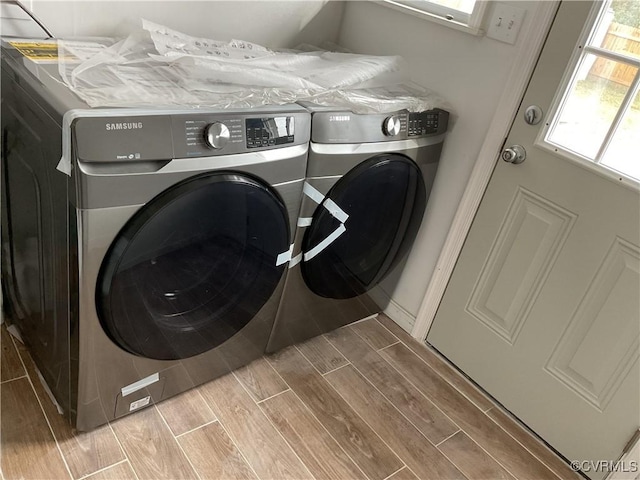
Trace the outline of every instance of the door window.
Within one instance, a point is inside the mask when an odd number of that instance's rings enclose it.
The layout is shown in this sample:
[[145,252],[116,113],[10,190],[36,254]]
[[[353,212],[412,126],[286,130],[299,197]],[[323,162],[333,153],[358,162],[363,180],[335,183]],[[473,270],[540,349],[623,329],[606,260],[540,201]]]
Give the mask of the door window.
[[[308,287],[316,294],[324,297],[340,299],[351,298],[364,293],[380,282],[403,256],[415,238],[424,212],[426,201],[425,185],[419,167],[407,157],[397,154],[376,156],[358,165],[339,180],[328,193],[325,202],[329,199],[342,208],[349,216],[344,225],[345,231],[313,258],[304,261],[301,266],[302,275]],[[318,207],[303,240],[303,251],[308,252],[318,248],[340,227],[340,223],[327,208]]]
[[287,250],[289,243],[289,230],[286,209],[279,197],[269,187],[250,177],[234,173],[216,173],[195,177],[170,188],[143,207],[124,227],[112,245],[102,265],[96,295],[99,317],[104,329],[119,346],[130,352],[144,357],[167,360],[190,357],[214,348],[232,337],[250,322],[275,291],[285,267],[277,265],[277,255]]
[[544,139],[554,148],[574,158],[588,161],[640,181],[640,164],[637,153],[640,149],[640,41],[640,3],[626,0],[610,0],[602,4],[585,34],[585,39],[579,46],[571,75],[565,82],[552,121]]

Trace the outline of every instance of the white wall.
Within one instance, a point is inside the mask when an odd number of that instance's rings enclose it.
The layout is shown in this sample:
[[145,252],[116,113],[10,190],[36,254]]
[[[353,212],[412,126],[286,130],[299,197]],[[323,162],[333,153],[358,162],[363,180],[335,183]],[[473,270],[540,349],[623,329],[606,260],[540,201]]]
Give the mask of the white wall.
[[22,0],[57,37],[82,36],[109,36],[122,37],[140,27],[140,17],[192,35],[224,40],[233,38],[247,40],[274,48],[293,47],[300,43],[320,44],[324,41],[335,41],[338,35],[343,7],[343,2],[329,2],[322,0],[288,1],[76,1]]
[[[382,55],[402,55],[408,62],[413,80],[436,91],[449,101],[455,114],[455,121],[446,141],[435,185],[428,203],[425,219],[400,281],[392,296],[396,309],[388,312],[405,328],[414,321],[472,168],[479,152],[517,51],[516,47],[481,36],[475,36],[439,25],[375,3],[374,2],[347,2],[338,43],[353,52]],[[518,6],[528,10],[518,41],[522,38],[524,29],[529,28],[529,22],[535,7],[535,1],[514,1]],[[490,7],[486,19],[491,17]]]

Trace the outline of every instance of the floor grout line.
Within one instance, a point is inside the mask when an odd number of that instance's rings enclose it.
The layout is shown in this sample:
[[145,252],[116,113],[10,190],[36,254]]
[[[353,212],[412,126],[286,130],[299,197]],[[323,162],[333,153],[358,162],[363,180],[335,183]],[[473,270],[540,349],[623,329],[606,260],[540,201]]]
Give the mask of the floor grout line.
[[[396,343],[401,343],[440,377],[466,398],[480,410],[486,413],[492,408],[496,406],[496,402],[486,393],[481,388],[475,384],[468,378],[452,366],[449,361],[436,351],[425,344],[420,343],[417,339],[413,339],[420,345],[435,355],[444,365],[450,371],[451,375],[459,378],[468,384],[469,387],[476,391],[480,395],[486,399],[491,406],[487,409],[485,411],[455,385],[451,382],[443,375],[434,368],[420,356],[412,345],[400,339]],[[396,335],[378,320],[379,325],[380,325],[397,338],[400,338]],[[381,351],[388,348],[396,344],[393,344],[378,350]]]
[[[443,411],[437,403],[425,394],[412,382],[388,361],[384,356],[380,355],[380,351],[376,351],[383,361],[403,378],[414,390],[419,396],[423,397],[432,405],[448,420],[461,431],[461,426],[456,423],[452,418]],[[428,439],[421,431],[388,397],[362,372],[354,365],[354,368],[371,384],[382,394],[384,398],[392,404],[409,422],[415,428],[433,445],[435,446],[434,442]],[[367,341],[363,338],[354,330],[353,333],[354,333],[370,346]]]
[[[324,424],[315,414],[311,408],[307,405],[294,389],[291,389],[291,391],[302,405],[305,410],[311,415],[320,426],[329,436],[335,443],[351,461],[355,466],[359,470],[360,470],[365,478],[370,478],[362,469],[358,464],[340,444],[333,434],[329,430]],[[293,425],[292,427],[297,434],[297,431]]]
[[[360,415],[349,401],[342,395],[338,389],[327,380],[330,387],[334,389],[337,393],[351,409],[355,415],[357,415],[383,443],[397,458],[406,467],[406,463],[400,455],[390,446],[376,429]],[[377,389],[377,387],[352,364],[354,370],[363,377],[365,381],[372,385],[387,401],[390,405],[406,419],[406,417],[384,394]],[[408,419],[407,420],[426,441],[432,445],[434,444]]]
[[[436,445],[428,438],[427,438],[425,434],[396,406],[394,402],[383,393],[372,380],[353,364],[350,364],[357,373],[369,384],[397,411],[408,421],[410,425],[411,425],[430,443],[434,446]],[[453,425],[459,429],[461,428],[446,415],[444,416],[451,421]],[[425,397],[434,407],[441,411],[431,400]],[[345,402],[351,406],[347,400],[345,398]],[[418,389],[418,393],[424,396],[419,390]],[[337,389],[333,388],[337,391]]]
[[[459,467],[457,463],[438,447],[436,447],[441,454],[453,465],[454,465],[457,470],[462,474],[464,478],[470,478],[462,471],[461,467]],[[461,430],[458,432],[456,432],[456,434],[460,432]]]
[[288,388],[282,391],[263,399],[258,401],[254,400],[254,402],[258,405],[266,401],[281,395],[292,390],[291,389],[289,386]]
[[395,475],[399,472],[406,468],[409,468],[405,465],[403,465],[403,466],[385,478],[384,480],[388,480],[389,479]]
[[[383,347],[376,349],[370,342],[366,342],[374,349],[374,351],[378,352],[385,349],[389,348],[400,343],[402,343],[401,340],[397,340],[397,341]],[[360,336],[363,340],[367,341],[364,337]],[[357,333],[355,330],[353,331],[356,333]]]
[[460,429],[458,430],[443,440],[434,445],[437,447],[438,447],[456,435],[461,432],[464,433],[466,433],[461,430],[463,429]]
[[125,458],[125,459],[105,467],[83,476],[78,479],[79,480],[84,480],[92,476],[93,475],[100,473],[113,467],[119,465],[123,463],[128,463],[128,459]]
[[156,412],[160,417],[162,421],[165,425],[174,441],[195,473],[198,479],[206,480],[201,477],[199,472],[193,464],[190,457],[187,454],[180,442],[174,434],[172,430],[166,420],[162,415],[160,411],[157,407],[157,403],[150,407],[154,408]]
[[[423,344],[424,348],[430,351],[445,367],[452,377],[457,378],[467,384],[470,389],[474,391],[484,399],[491,406],[484,410],[463,392],[454,384],[432,367],[431,368],[454,388],[476,405],[478,409],[482,410],[486,413],[488,411],[499,404],[493,399],[489,393],[484,391],[479,385],[474,382],[465,374],[460,370],[438,351],[429,345]],[[421,359],[423,362],[428,364],[425,360],[421,358],[411,346],[405,343],[405,346]]]
[[16,380],[24,379],[25,378],[29,378],[28,374],[26,374],[19,377],[12,378],[4,381],[0,382],[0,385],[3,385],[12,382]]
[[[205,400],[205,402],[210,408],[216,417],[219,424],[222,429],[236,449],[240,456],[241,456],[245,463],[258,480],[260,477],[257,473],[254,467],[242,451],[236,441],[225,426],[222,420],[218,414],[210,404]],[[240,383],[237,379],[234,374],[235,380]],[[206,383],[211,383],[213,380],[209,382]],[[230,372],[228,375],[232,373]],[[204,394],[203,397],[204,400]]]
[[467,432],[465,430],[461,430],[463,434],[479,447],[486,455],[497,463],[501,467],[510,475],[515,479],[519,478],[515,474],[511,472],[507,466],[505,465],[493,455],[489,452]]
[[[114,429],[112,424],[110,420],[107,424],[112,433],[112,434],[119,446],[126,460],[128,461],[132,471],[133,471],[135,478],[139,480],[139,479],[138,475],[128,454],[114,430]],[[111,421],[115,421],[118,419],[115,419]]]
[[[475,408],[483,415],[487,417],[490,421],[494,420],[488,415],[465,395],[461,392],[450,382],[436,371],[427,363],[417,355],[414,351],[407,347],[412,354],[419,359],[430,369],[434,372],[448,385],[462,396]],[[558,475],[553,471],[543,462],[539,459],[521,444],[514,439],[518,445],[520,445],[523,449],[534,457],[554,475]],[[490,454],[485,449],[481,447],[487,454],[511,475],[515,478],[518,477],[511,472],[500,462]],[[420,390],[411,380],[392,364],[388,362],[401,375],[417,389]],[[475,443],[479,445],[474,439],[462,426],[458,425],[461,431]],[[458,423],[452,422],[456,425]],[[510,435],[511,438],[514,438]]]
[[[454,462],[448,457],[427,437],[387,396],[382,393],[372,381],[353,365],[352,365],[356,371],[363,377],[365,381],[374,387],[392,407],[414,427],[418,433],[420,435],[430,444],[445,458],[455,467],[455,469],[462,473],[455,462]],[[385,442],[383,438],[383,441],[387,446],[397,457],[403,464],[404,462],[404,467],[408,468],[415,476],[419,478],[409,467],[401,456]],[[382,439],[378,433],[366,420],[362,419],[378,436]],[[455,426],[460,429],[456,433],[461,431],[459,426],[445,415],[452,423]],[[440,410],[436,405],[427,398],[434,406]],[[359,415],[356,411],[355,413]],[[398,472],[395,472],[393,475]],[[456,434],[454,433],[452,436]]]
[[485,413],[495,406],[495,402],[491,399],[483,392],[465,377],[448,365],[446,361],[442,360],[446,367],[450,369],[452,374],[457,376],[462,380],[468,383],[469,387],[477,390],[479,394],[483,395],[491,405],[487,410],[484,410],[455,385],[447,379],[447,377],[439,372],[427,362],[419,356],[413,348],[405,342],[401,341],[395,344],[385,347],[377,351],[380,353],[393,346],[400,344],[405,347],[427,367],[446,383],[452,387],[457,392],[470,402],[475,407],[481,412]]
[[[484,413],[487,417],[501,429],[518,444],[528,452],[554,474],[557,478],[563,478],[556,471],[541,458],[533,452],[528,448],[488,414],[491,409]],[[545,444],[541,442],[534,436],[530,432],[525,429],[525,433],[532,438],[532,440],[537,442],[541,444],[544,448],[548,448]],[[502,412],[508,416],[511,421],[515,424],[517,428],[522,428],[515,419],[511,418],[510,414],[506,412]],[[556,455],[553,451],[549,451],[550,454]],[[481,449],[483,447],[480,445]]]
[[[324,373],[319,370],[315,365],[313,361],[307,357],[303,351],[299,348],[296,343],[295,347],[298,352],[302,355],[313,368],[316,372],[323,376],[332,371],[336,370],[345,365],[342,365]],[[322,338],[335,350],[346,360],[348,364],[348,361],[328,340],[324,334],[313,338]]]
[[[295,450],[287,440],[283,434],[271,420],[271,419],[264,411],[259,404],[254,402],[263,416],[280,436],[291,451],[300,462],[303,467],[309,474],[311,478],[316,478],[309,469],[305,462],[300,458]],[[235,379],[246,392],[250,399],[252,399],[251,393],[248,390],[236,375],[232,372]],[[285,384],[289,385],[288,384],[285,380]],[[290,391],[292,389],[289,387]]]
[[351,362],[347,360],[347,363],[331,370],[326,372],[326,373],[320,375],[323,377],[327,376],[337,371],[350,365],[353,366]]
[[[13,336],[12,335],[11,340],[25,372],[27,373],[26,378],[31,388],[37,402],[44,417],[48,427],[64,465],[66,468],[71,480],[75,478],[72,473],[58,440],[52,427],[49,419],[37,393],[33,382],[34,380],[30,378],[26,365],[15,343]],[[35,361],[32,359],[33,364],[36,369]]]
[[[205,399],[200,389],[201,388],[203,384],[198,384],[198,385],[191,389],[190,390],[196,393],[202,402],[211,413],[213,417],[217,420],[217,416],[208,403]],[[211,423],[210,421],[206,424]],[[212,379],[213,380],[208,380],[210,381],[214,380]]]
[[264,355],[261,357],[265,362],[271,369],[282,381],[288,388],[289,389],[291,389],[291,387],[273,366],[269,360],[267,356]]
[[177,439],[191,433],[201,429],[218,421],[217,417],[216,419],[212,420],[201,425],[184,432],[177,435],[172,432],[173,436]]

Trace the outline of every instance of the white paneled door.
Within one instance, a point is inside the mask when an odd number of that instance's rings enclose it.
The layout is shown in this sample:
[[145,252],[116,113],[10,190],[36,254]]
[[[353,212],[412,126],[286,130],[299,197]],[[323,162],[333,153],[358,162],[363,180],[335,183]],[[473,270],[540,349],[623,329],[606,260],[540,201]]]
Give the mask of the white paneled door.
[[[602,2],[563,1],[504,147],[523,146],[527,157],[519,165],[499,160],[426,340],[436,348],[569,460],[578,461],[590,478],[602,478],[613,468],[634,469],[633,465],[603,464],[599,460],[616,461],[640,424],[640,198],[638,184],[631,177],[579,154],[579,148],[568,149],[546,140],[561,132],[566,144],[583,145],[601,141],[595,150],[605,159],[608,146],[618,144],[614,131],[629,128],[637,119],[635,135],[628,136],[630,145],[615,155],[627,155],[615,165],[640,163],[640,149],[632,146],[640,137],[640,82],[635,65],[640,58],[640,37],[634,54],[633,27],[610,25],[627,22],[610,5],[601,13]],[[528,106],[540,106],[543,121],[533,126],[525,120]],[[628,70],[604,69],[605,62],[612,62]],[[623,29],[628,48],[617,41]],[[615,41],[617,52],[610,52],[605,46]],[[594,139],[595,131],[604,131],[601,140]],[[595,59],[585,60],[587,49]]]

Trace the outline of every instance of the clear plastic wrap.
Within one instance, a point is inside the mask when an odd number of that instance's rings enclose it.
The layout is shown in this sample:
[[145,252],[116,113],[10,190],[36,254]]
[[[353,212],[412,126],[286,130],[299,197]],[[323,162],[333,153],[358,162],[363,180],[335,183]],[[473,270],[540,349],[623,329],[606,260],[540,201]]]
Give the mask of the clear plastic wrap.
[[143,29],[106,48],[96,48],[96,53],[87,59],[78,62],[78,43],[71,41],[59,40],[60,74],[64,82],[91,107],[150,106],[181,106],[227,108],[244,108],[304,101],[351,110],[357,113],[380,113],[403,109],[418,111],[437,107],[446,108],[444,101],[437,94],[409,82],[404,61],[399,56],[376,56],[324,51],[311,51],[308,46],[302,51],[273,51],[256,44],[239,40],[223,41],[192,37],[143,19]]

